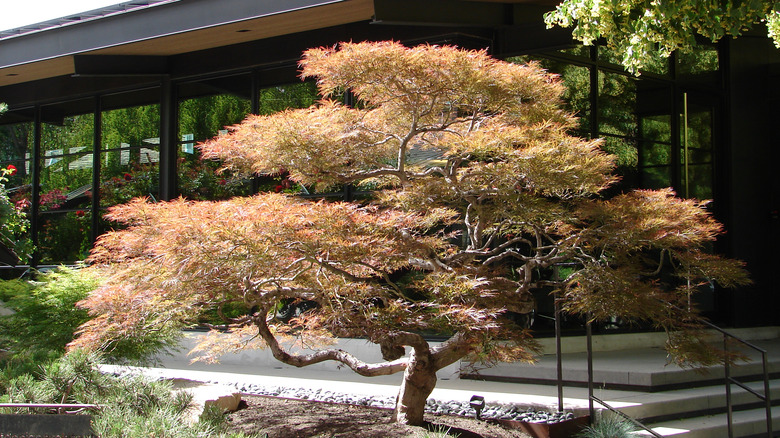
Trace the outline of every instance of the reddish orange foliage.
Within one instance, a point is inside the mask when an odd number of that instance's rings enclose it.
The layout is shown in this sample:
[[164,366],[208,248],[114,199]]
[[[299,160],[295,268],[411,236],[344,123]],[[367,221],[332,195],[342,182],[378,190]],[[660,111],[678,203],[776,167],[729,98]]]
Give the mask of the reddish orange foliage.
[[[553,285],[560,289],[568,312],[651,322],[670,332],[693,333],[699,318],[687,301],[698,285],[715,281],[731,287],[748,281],[739,263],[711,255],[706,249],[722,230],[698,201],[677,199],[670,190],[630,192],[605,201],[600,194],[614,182],[612,157],[599,150],[600,142],[580,139],[567,133],[575,118],[559,109],[562,88],[557,78],[533,65],[514,65],[490,58],[485,52],[433,46],[406,48],[396,42],[348,44],[306,51],[301,63],[303,78],[315,78],[325,98],[317,107],[248,118],[229,132],[200,146],[206,158],[221,159],[225,167],[250,174],[289,171],[289,179],[311,187],[369,183],[380,188],[371,199],[358,203],[314,201],[272,193],[220,202],[175,201],[155,204],[141,199],[111,209],[108,218],[129,226],[101,237],[88,261],[109,275],[107,283],[83,303],[97,318],[83,327],[74,346],[105,347],[117,336],[132,336],[144,329],[197,316],[203,309],[244,307],[246,314],[226,321],[238,340],[199,346],[205,356],[248,345],[247,326],[281,360],[299,366],[334,359],[365,375],[407,372],[396,412],[398,421],[422,422],[422,406],[435,381],[435,371],[469,354],[484,361],[531,359],[536,349],[526,330],[507,316],[533,311],[533,289]],[[341,350],[324,349],[309,355],[289,355],[277,338],[291,335],[305,340],[307,334],[321,343],[327,335],[364,337],[380,345],[388,363],[365,364]],[[279,304],[311,299],[319,306],[286,324],[274,319]],[[327,98],[349,88],[360,102],[350,109]],[[449,341],[431,348],[421,333],[451,334]],[[573,267],[566,279],[551,278],[551,269],[560,263]],[[670,348],[686,361],[686,345],[691,345],[686,334]],[[409,159],[419,150],[435,151],[436,158],[422,163]]]

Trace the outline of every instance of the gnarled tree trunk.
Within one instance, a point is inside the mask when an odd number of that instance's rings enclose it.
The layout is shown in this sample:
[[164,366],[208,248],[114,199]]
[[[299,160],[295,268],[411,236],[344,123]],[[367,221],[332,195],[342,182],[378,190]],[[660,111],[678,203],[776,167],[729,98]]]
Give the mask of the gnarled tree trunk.
[[411,353],[408,365],[404,373],[404,378],[397,399],[393,417],[394,421],[399,423],[418,426],[423,424],[424,411],[427,399],[435,387],[437,379],[435,365],[430,352],[426,349],[415,348]]

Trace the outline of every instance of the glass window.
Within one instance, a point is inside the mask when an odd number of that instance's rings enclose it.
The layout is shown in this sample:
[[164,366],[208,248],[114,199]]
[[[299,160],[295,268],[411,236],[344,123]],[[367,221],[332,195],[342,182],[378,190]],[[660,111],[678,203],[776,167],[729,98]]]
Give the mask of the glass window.
[[192,199],[203,200],[225,199],[237,195],[244,195],[252,192],[249,181],[234,178],[227,174],[216,174],[219,166],[216,162],[201,160],[196,144],[220,134],[226,132],[226,127],[241,122],[251,111],[251,78],[249,74],[211,79],[179,85],[179,117],[178,130],[181,141],[178,148],[178,169],[179,191],[182,196]]
[[[94,117],[93,112],[81,112],[87,109],[94,109],[94,99],[42,107],[40,174],[40,226],[37,245],[41,263],[46,264],[51,263],[72,262],[84,259],[87,255],[90,247],[90,227],[93,167]],[[73,114],[69,111],[80,111]]]
[[712,154],[713,148],[713,109],[703,105],[698,105],[685,99],[683,103],[688,109],[681,115],[680,130],[681,137],[680,144],[681,187],[681,193],[685,196],[700,199],[711,199],[713,195],[713,158]]
[[557,51],[557,53],[563,54],[563,55],[576,57],[590,59],[590,50],[591,46],[577,45],[577,46]]
[[[8,113],[0,117],[0,121],[10,120],[17,122],[0,126],[0,168],[4,169],[13,167],[17,170],[11,174],[6,175],[5,189],[11,204],[25,212],[29,219],[32,191],[32,165],[33,123],[26,121],[15,121],[21,119],[31,120],[32,116],[32,110],[28,114]],[[11,248],[16,242],[0,241],[0,245]],[[29,229],[24,236],[19,237],[30,239]]]
[[616,157],[616,163],[619,167],[636,168],[638,161],[638,157],[636,139],[628,137],[621,137],[609,135],[603,132],[599,135],[603,139],[602,149],[608,152]]
[[672,178],[673,178],[671,166],[650,166],[642,169],[642,173],[640,175],[640,183],[642,188],[651,189],[659,189],[673,186]]
[[259,91],[258,99],[259,103],[258,110],[258,114],[264,115],[271,114],[291,108],[306,108],[316,103],[319,98],[318,91],[315,82],[311,81],[303,82],[271,87],[263,88]]
[[[528,56],[519,56],[506,59],[510,62],[521,63],[526,63],[532,61],[538,62],[540,66],[550,72],[559,74],[562,81],[566,88],[563,97],[565,103],[565,107],[579,118],[578,127],[578,134],[586,137],[590,137],[590,119],[591,115],[590,94],[590,69],[587,67],[579,66],[542,57]],[[567,49],[567,53],[572,52],[576,53],[576,49]]]
[[17,169],[16,174],[7,176],[8,181],[6,187],[12,199],[21,200],[23,195],[29,203],[32,172],[31,162],[33,139],[33,122],[21,122],[4,125],[0,125],[0,168],[6,168],[12,165]]
[[[641,117],[640,122],[640,136],[643,141],[652,142],[656,142],[671,143],[671,118],[669,114],[662,114],[660,115],[651,115]],[[667,165],[670,161],[666,161]]]
[[622,138],[624,141],[605,141],[604,148],[607,152],[617,155],[617,166],[635,167],[637,163],[636,142],[629,139],[635,139],[638,132],[638,121],[635,108],[637,100],[636,79],[621,74],[609,73],[600,71],[598,75],[599,90],[598,99],[598,136],[604,136]]
[[151,104],[102,111],[101,168],[100,205],[105,207],[124,203],[133,198],[146,196],[154,199],[158,198],[159,180],[160,140],[159,131],[160,117],[159,104]]

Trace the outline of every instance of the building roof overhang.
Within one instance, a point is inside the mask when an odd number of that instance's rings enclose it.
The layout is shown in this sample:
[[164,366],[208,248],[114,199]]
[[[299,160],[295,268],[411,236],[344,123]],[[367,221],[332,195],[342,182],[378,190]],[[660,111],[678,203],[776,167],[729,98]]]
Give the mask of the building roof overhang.
[[126,13],[114,14],[6,37],[0,39],[0,86],[77,73],[74,64],[74,55],[151,56],[169,56],[347,23],[370,20],[373,16],[373,2],[369,0],[179,0],[158,3],[145,8],[130,10]]
[[[284,67],[284,80],[289,80],[302,51],[313,46],[334,44],[344,40],[393,39],[412,42],[452,43],[468,47],[491,47],[504,54],[517,48],[505,46],[523,43],[523,49],[542,40],[547,48],[551,41],[570,42],[570,33],[545,31],[540,15],[556,4],[556,0],[311,0],[134,0],[115,6],[22,29],[0,32],[0,100],[17,109],[39,102],[53,101],[158,83],[161,77],[176,79],[257,68]],[[453,39],[442,39],[442,35],[458,35]],[[269,84],[278,79],[266,74]]]

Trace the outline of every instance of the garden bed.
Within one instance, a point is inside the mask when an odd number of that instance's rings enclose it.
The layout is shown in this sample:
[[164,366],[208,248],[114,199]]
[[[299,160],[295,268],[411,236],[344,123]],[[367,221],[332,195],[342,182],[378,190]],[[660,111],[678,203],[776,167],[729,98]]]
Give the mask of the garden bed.
[[[373,407],[259,396],[244,396],[247,405],[242,409],[229,415],[230,430],[248,433],[267,433],[269,438],[332,437],[352,437],[379,438],[424,437],[428,429],[397,424],[391,421],[392,410]],[[428,413],[425,418],[432,430],[449,430],[450,436],[458,436],[462,438],[530,438],[525,432],[472,418],[448,415],[437,415]]]

